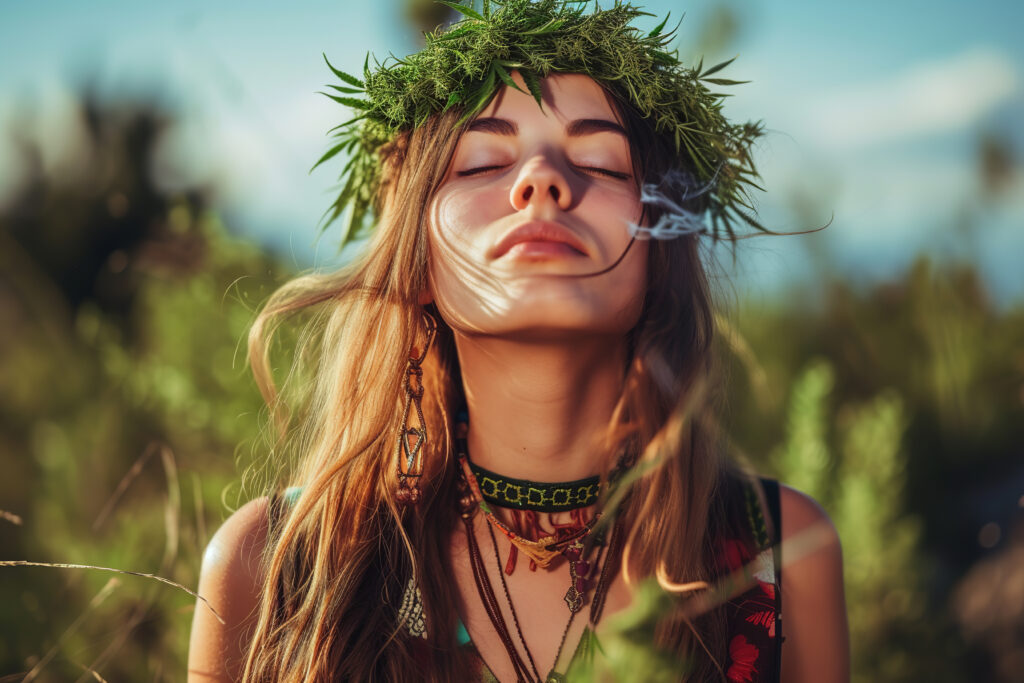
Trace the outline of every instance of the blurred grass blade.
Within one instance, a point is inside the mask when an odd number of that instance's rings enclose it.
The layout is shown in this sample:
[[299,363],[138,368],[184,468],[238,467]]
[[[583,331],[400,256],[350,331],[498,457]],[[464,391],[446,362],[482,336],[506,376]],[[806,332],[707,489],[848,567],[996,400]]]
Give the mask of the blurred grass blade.
[[19,526],[23,524],[22,518],[18,515],[14,513],[4,510],[0,509],[0,518],[13,524]]
[[164,555],[160,567],[160,574],[166,574],[170,572],[178,551],[181,508],[180,488],[176,463],[172,452],[167,446],[161,446],[160,451],[166,479],[168,495],[165,505],[165,544]]
[[122,478],[114,492],[107,500],[97,517],[92,526],[92,531],[97,531],[106,520],[129,486],[142,471],[146,463],[158,449],[156,443],[150,443],[143,452],[136,460],[128,471]]
[[194,591],[179,583],[158,575],[141,572],[91,565],[67,563],[50,563],[19,560],[4,560],[0,562],[0,567],[14,567],[18,566],[35,567],[44,567],[64,569],[85,569],[110,572],[152,579],[179,589],[187,593],[205,604],[222,624],[227,624],[212,606],[208,600]]
[[116,587],[120,586],[120,580],[116,577],[111,577],[103,587],[90,601],[86,609],[81,613],[75,619],[61,635],[50,649],[22,679],[22,683],[31,683],[49,663],[71,635],[80,627],[90,613],[106,600]]

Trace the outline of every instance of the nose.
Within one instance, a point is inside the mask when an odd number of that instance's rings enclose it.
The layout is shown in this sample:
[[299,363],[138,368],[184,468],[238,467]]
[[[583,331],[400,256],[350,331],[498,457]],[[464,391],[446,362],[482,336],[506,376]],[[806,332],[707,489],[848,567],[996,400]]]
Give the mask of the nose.
[[538,205],[551,200],[562,210],[569,210],[572,200],[572,193],[565,177],[548,158],[539,155],[524,165],[510,192],[510,203],[516,211],[524,210],[532,204]]

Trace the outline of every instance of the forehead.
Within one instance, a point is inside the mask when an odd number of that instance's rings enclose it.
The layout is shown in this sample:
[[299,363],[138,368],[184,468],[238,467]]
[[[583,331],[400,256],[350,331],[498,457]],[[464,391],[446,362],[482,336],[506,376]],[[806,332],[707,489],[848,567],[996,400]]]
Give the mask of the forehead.
[[540,80],[544,110],[539,107],[518,72],[512,72],[512,78],[519,85],[523,93],[508,86],[502,87],[494,98],[478,116],[513,119],[519,121],[542,120],[553,120],[563,124],[580,119],[604,119],[621,122],[604,89],[590,77],[582,74],[555,74]]

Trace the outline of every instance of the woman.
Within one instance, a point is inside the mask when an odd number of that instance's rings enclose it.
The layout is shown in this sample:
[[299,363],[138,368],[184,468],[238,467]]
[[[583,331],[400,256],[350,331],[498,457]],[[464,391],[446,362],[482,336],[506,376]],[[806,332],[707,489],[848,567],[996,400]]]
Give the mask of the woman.
[[[338,275],[302,277],[275,294],[254,326],[249,349],[254,371],[299,460],[287,491],[247,503],[224,524],[205,554],[199,591],[217,610],[197,609],[191,640],[190,681],[337,681],[593,680],[609,672],[620,679],[774,681],[848,681],[848,652],[838,537],[820,507],[799,492],[750,478],[723,462],[713,433],[712,316],[709,288],[698,253],[699,232],[731,235],[753,168],[747,152],[760,127],[728,125],[704,83],[710,73],[686,69],[662,49],[670,34],[641,34],[628,24],[639,12],[623,5],[587,14],[571,3],[511,1],[485,4],[443,35],[430,36],[423,52],[355,79],[342,72],[341,101],[364,111],[365,118],[342,129],[338,150],[352,155],[335,215],[350,207],[350,229],[362,226],[372,205],[379,219],[365,254]],[[274,389],[267,352],[274,324],[297,311],[312,313],[281,394]],[[638,640],[613,619],[654,594],[641,657],[619,646]],[[784,573],[773,540],[790,540]]]

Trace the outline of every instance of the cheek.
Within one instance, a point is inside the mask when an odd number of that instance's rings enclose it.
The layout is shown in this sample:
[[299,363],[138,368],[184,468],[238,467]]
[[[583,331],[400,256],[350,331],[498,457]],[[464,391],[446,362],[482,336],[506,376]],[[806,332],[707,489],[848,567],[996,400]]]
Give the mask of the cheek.
[[612,313],[610,328],[616,331],[624,332],[634,328],[640,320],[642,315],[648,287],[647,272],[647,242],[638,240],[631,248],[629,254],[616,270],[620,270],[608,299],[609,309]]
[[630,248],[630,252],[622,264],[624,268],[624,279],[623,288],[629,302],[628,307],[634,307],[637,317],[642,308],[648,285],[649,252],[650,242],[646,240],[636,240]]
[[607,199],[609,206],[609,212],[615,211],[622,216],[630,223],[639,223],[643,209],[638,192],[635,189],[631,188],[615,194],[610,193]]
[[432,220],[437,231],[442,235],[471,237],[490,222],[508,211],[508,189],[492,186],[471,190],[443,190],[437,195],[432,213]]
[[586,214],[582,216],[600,237],[604,264],[609,265],[621,256],[624,249],[629,246],[630,251],[620,269],[633,271],[637,266],[641,271],[645,271],[647,245],[644,240],[638,240],[630,247],[632,226],[639,223],[642,215],[642,207],[637,195],[629,190],[595,189],[591,190],[586,203]]
[[638,223],[642,214],[642,205],[637,191],[631,187],[620,187],[616,188],[593,188],[589,190],[585,201],[580,204],[585,205],[589,214],[588,219],[596,225],[606,226],[613,229],[621,229],[623,235],[629,236],[628,223]]
[[466,332],[477,329],[474,312],[481,308],[481,299],[489,289],[489,283],[483,275],[482,264],[485,252],[489,245],[487,227],[496,217],[495,198],[488,196],[495,193],[450,191],[442,187],[431,204],[427,227],[430,247],[429,284],[431,296],[446,323],[454,329]]

